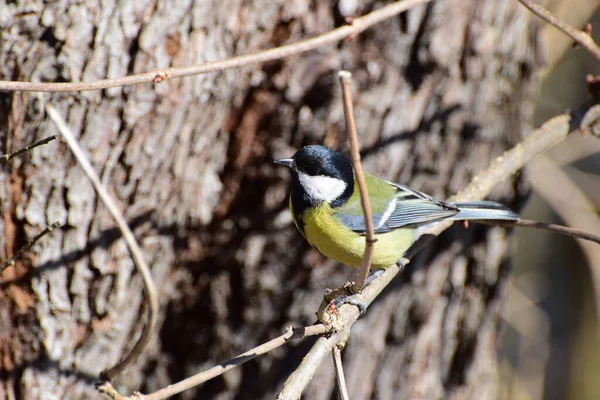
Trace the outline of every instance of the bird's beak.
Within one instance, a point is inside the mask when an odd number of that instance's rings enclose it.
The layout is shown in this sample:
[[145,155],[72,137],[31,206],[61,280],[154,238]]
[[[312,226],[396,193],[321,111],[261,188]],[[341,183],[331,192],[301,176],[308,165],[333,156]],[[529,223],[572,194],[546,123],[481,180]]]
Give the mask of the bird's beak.
[[275,160],[274,162],[277,164],[282,165],[286,167],[290,168],[293,166],[294,160],[290,158],[291,159],[285,159]]

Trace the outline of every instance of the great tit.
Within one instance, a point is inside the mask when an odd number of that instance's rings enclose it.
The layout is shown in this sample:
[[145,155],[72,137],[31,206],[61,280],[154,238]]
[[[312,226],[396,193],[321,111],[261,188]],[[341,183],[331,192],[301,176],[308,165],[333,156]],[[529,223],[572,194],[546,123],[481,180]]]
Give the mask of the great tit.
[[[366,229],[359,191],[351,162],[339,153],[327,147],[313,145],[303,147],[291,158],[274,161],[291,169],[292,173],[292,182],[289,206],[295,225],[308,242],[324,255],[343,264],[356,267],[360,265],[366,245],[365,237]],[[437,200],[428,195],[400,184],[389,182],[364,173],[370,200],[376,237],[372,259],[372,269],[384,269],[398,262],[429,225],[445,220],[519,220],[518,215],[500,203],[484,201],[453,203]]]

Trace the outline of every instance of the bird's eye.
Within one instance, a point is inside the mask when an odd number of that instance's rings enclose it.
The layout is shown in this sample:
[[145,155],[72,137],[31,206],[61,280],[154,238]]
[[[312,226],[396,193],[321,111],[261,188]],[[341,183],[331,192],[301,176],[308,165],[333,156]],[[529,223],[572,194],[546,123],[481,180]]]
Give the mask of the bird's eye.
[[299,166],[299,170],[300,170],[306,174],[312,176],[317,176],[322,174],[321,168],[317,165],[312,164],[308,164],[308,165]]

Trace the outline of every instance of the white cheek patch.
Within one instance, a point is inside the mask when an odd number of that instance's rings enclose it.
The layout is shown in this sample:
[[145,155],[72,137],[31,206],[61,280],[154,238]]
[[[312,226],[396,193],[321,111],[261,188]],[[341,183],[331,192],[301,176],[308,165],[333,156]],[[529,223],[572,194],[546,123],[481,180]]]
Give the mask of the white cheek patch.
[[336,178],[321,175],[317,176],[313,176],[299,172],[298,175],[300,184],[302,185],[305,191],[311,198],[320,201],[332,202],[333,201],[343,194],[346,189],[347,185],[344,181]]

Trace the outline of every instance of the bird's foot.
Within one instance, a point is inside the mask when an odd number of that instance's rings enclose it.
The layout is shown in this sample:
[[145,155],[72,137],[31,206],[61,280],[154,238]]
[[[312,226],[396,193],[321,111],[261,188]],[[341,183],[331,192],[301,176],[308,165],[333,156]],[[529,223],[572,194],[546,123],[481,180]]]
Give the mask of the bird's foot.
[[[357,307],[359,311],[359,318],[362,318],[365,314],[367,309],[367,305],[364,300],[361,293],[354,293],[352,289],[354,283],[347,282],[339,288],[332,290],[328,290],[324,296],[324,300],[319,309],[317,316],[320,322],[332,325],[339,315],[339,309],[345,304],[353,305]],[[385,271],[381,270],[378,270],[371,273],[368,277],[363,289],[369,285],[373,280],[380,276]]]
[[397,263],[400,269],[400,272],[404,271],[405,267],[410,263],[410,259],[402,257]]
[[356,294],[340,296],[332,300],[329,304],[329,308],[333,311],[338,310],[342,305],[347,304],[356,306],[359,310],[359,318],[362,318],[366,312],[367,306],[363,299],[361,293],[356,293]]
[[378,270],[372,271],[367,278],[366,282],[363,288],[363,289],[373,282],[372,281],[381,276],[384,272],[384,270],[380,269]]

